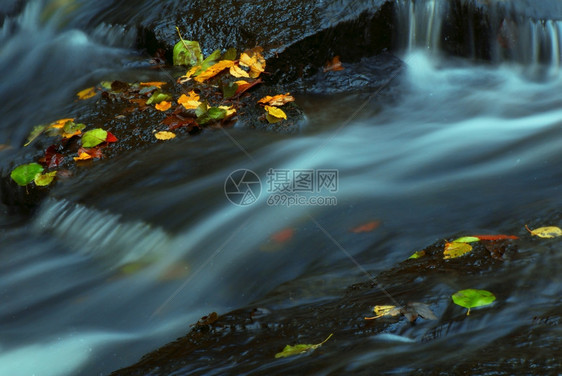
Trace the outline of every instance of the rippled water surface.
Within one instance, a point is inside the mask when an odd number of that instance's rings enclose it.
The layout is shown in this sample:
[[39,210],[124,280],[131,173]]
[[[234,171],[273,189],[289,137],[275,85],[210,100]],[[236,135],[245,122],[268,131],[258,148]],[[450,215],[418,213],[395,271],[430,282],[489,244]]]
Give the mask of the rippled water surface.
[[[406,67],[384,92],[341,95],[336,97],[296,96],[310,120],[299,135],[283,136],[238,129],[208,131],[197,137],[155,146],[96,164],[84,174],[58,185],[33,218],[17,225],[5,209],[0,215],[0,333],[0,375],[102,375],[135,362],[143,354],[187,332],[191,323],[211,311],[226,312],[258,300],[287,281],[293,287],[310,278],[341,281],[339,288],[311,285],[305,299],[292,301],[284,294],[273,305],[290,306],[339,294],[347,285],[367,279],[334,241],[374,275],[388,268],[429,244],[457,233],[515,233],[523,237],[525,221],[552,218],[561,205],[562,76],[552,68],[538,78],[527,65],[505,64],[490,66],[449,58],[413,48],[401,56]],[[11,157],[34,124],[64,116],[65,109],[76,91],[101,79],[118,77],[127,67],[139,67],[146,58],[133,51],[134,35],[88,25],[88,17],[108,5],[70,2],[45,22],[47,5],[31,1],[20,15],[5,17],[0,32],[0,101],[2,105],[0,143],[14,148],[0,151],[0,167],[8,169]],[[555,268],[539,269],[531,266],[518,269],[526,288],[510,299],[521,302],[471,328],[456,328],[452,341],[473,345],[491,340],[514,330],[526,320],[525,309],[535,304],[558,305],[562,284]],[[272,169],[336,169],[339,173],[337,206],[268,206],[267,170]],[[259,201],[248,207],[233,206],[224,195],[224,181],[231,172],[242,168],[254,170],[263,183]],[[390,352],[411,355],[406,332],[399,341],[370,352],[347,353],[340,358],[353,371]],[[450,343],[440,341],[414,357],[417,364],[437,356]],[[377,230],[360,236],[348,230],[374,219],[382,223]],[[271,235],[288,228],[294,230],[294,238],[280,246],[271,242]],[[560,265],[560,253],[541,254],[541,265]],[[542,269],[553,275],[540,276]],[[156,6],[146,1],[142,7]]]

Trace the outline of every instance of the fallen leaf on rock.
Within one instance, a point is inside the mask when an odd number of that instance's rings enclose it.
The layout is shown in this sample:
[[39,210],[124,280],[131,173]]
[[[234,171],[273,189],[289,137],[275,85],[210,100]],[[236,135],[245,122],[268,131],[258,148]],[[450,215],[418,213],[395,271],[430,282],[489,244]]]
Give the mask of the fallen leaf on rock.
[[155,91],[152,95],[146,102],[147,105],[156,104],[160,103],[164,101],[169,101],[173,98],[168,94],[164,93],[160,91]]
[[427,304],[416,302],[412,302],[414,303],[409,303],[404,306],[399,307],[392,305],[381,305],[375,306],[373,310],[376,316],[370,317],[365,317],[365,320],[371,320],[380,318],[386,316],[390,316],[394,317],[400,315],[404,315],[410,322],[414,322],[419,317],[429,320],[436,320],[437,318],[431,310]]
[[159,82],[155,81],[157,82],[140,82],[140,84],[139,85],[143,87],[156,87],[160,89],[163,86],[167,84],[167,82]]
[[316,344],[304,344],[290,345],[286,345],[284,349],[280,352],[275,355],[275,358],[282,358],[296,355],[311,351],[318,348],[328,341],[334,334],[330,334],[325,340],[320,343]]
[[359,233],[370,232],[374,230],[379,227],[381,223],[379,220],[374,220],[376,221],[371,221],[356,227],[350,230],[351,232],[355,233]]
[[66,123],[69,122],[73,122],[74,120],[74,118],[66,118],[64,119],[60,119],[50,124],[50,127],[53,128],[63,128]]
[[258,103],[263,104],[267,104],[273,106],[281,106],[289,102],[293,102],[295,100],[293,96],[291,96],[289,92],[285,94],[281,94],[273,96],[266,96],[262,98],[258,101]]
[[107,136],[105,142],[112,143],[117,142],[118,140],[115,135],[114,136],[111,132],[107,131]]
[[57,173],[57,171],[53,171],[44,174],[40,174],[35,177],[34,179],[34,183],[38,186],[47,186],[51,184],[55,177]]
[[243,77],[248,78],[250,77],[248,73],[237,65],[234,65],[230,67],[229,73],[233,76],[237,78],[239,78]]
[[230,68],[234,66],[234,62],[230,60],[223,60],[211,66],[201,73],[195,77],[195,81],[201,83],[215,76],[221,72],[225,69]]
[[164,111],[162,112],[169,110],[171,107],[171,102],[167,101],[163,101],[155,105],[155,108],[160,111]]
[[328,61],[325,65],[323,69],[324,72],[333,71],[340,71],[345,69],[342,65],[339,56],[335,56],[335,57]]
[[94,97],[97,93],[94,86],[81,91],[76,94],[79,99],[82,100],[88,99]]
[[494,241],[501,240],[514,239],[518,239],[518,237],[513,235],[505,235],[501,234],[499,235],[473,235],[480,240],[485,241]]
[[226,119],[236,114],[236,109],[232,106],[218,106],[218,108],[223,110],[226,111],[225,116],[224,118]]
[[159,140],[169,140],[175,138],[176,136],[173,132],[165,131],[160,131],[156,133],[155,132],[155,137]]
[[200,96],[192,90],[187,94],[189,95],[182,94],[178,100],[178,104],[181,104],[186,110],[195,109],[202,103],[199,101],[200,97]]
[[10,176],[17,184],[21,186],[25,186],[33,181],[37,176],[43,172],[44,168],[40,164],[36,163],[28,163],[30,164],[21,165],[17,167],[11,172]]
[[553,238],[557,237],[562,236],[562,231],[559,227],[553,226],[542,227],[531,230],[526,224],[525,227],[530,234],[534,236],[537,236],[541,238]]
[[280,121],[283,119],[287,119],[287,116],[284,111],[276,107],[266,105],[265,107],[264,107],[267,113],[266,117],[269,123],[275,123]]
[[47,125],[43,125],[45,124],[41,125],[35,126],[28,136],[27,141],[24,145],[24,147],[29,145],[32,142],[40,135],[44,132],[47,127]]
[[83,153],[87,153],[89,155],[93,158],[100,159],[103,157],[102,150],[101,152],[100,148],[88,148],[80,147],[77,153],[80,155]]
[[176,27],[180,40],[173,48],[173,65],[186,65],[191,66],[199,64],[203,61],[203,57],[201,51],[200,44],[196,41],[192,41],[184,40],[182,37],[178,27]]
[[426,255],[425,251],[421,250],[422,251],[417,251],[408,258],[410,259],[417,259]]
[[256,85],[262,82],[261,78],[258,79],[250,83],[247,82],[243,80],[237,81],[235,82],[238,86],[234,95],[236,97],[238,97],[251,88]]
[[94,147],[105,141],[107,137],[108,132],[100,128],[98,128],[85,132],[82,137],[82,146],[87,148]]
[[74,157],[72,158],[76,161],[80,161],[89,160],[93,158],[91,155],[85,152],[81,152],[78,157]]
[[473,308],[488,305],[495,301],[496,299],[495,295],[489,291],[485,290],[471,289],[465,289],[457,292],[452,295],[452,299],[454,303],[460,306],[468,309],[467,316],[470,314],[470,309]]
[[55,145],[50,145],[45,151],[45,153],[43,157],[38,160],[41,163],[45,165],[49,168],[52,168],[57,167],[62,163],[64,159],[63,155],[57,152],[57,149]]
[[249,76],[252,78],[257,78],[261,73],[265,71],[266,62],[264,57],[262,55],[263,48],[258,46],[250,50],[243,52],[240,57],[239,64],[242,66],[250,68]]
[[473,236],[464,236],[466,237],[461,237],[454,240],[452,241],[455,243],[466,243],[477,242],[481,239],[480,238]]
[[66,122],[62,129],[63,129],[62,137],[65,138],[70,138],[74,136],[79,135],[83,132],[81,132],[86,126],[86,125],[82,123],[76,123],[72,121],[68,121],[70,122]]
[[444,250],[444,259],[450,259],[459,257],[464,255],[472,250],[472,246],[471,245],[467,243],[451,242],[446,242]]

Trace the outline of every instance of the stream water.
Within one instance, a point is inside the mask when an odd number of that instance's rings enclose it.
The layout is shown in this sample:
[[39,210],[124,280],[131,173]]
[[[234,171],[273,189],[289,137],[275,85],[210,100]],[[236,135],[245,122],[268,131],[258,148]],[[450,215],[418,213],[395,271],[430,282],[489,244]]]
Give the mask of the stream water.
[[[211,311],[226,312],[251,303],[286,282],[296,285],[314,276],[339,281],[341,289],[367,277],[326,235],[325,231],[364,267],[375,275],[435,241],[460,232],[522,234],[524,222],[555,214],[562,202],[562,80],[560,60],[562,26],[554,21],[529,23],[517,29],[525,42],[513,58],[499,57],[494,65],[439,55],[439,11],[434,7],[418,12],[406,2],[401,17],[405,37],[399,54],[406,67],[386,91],[328,97],[299,95],[296,99],[308,116],[308,123],[299,135],[283,136],[240,129],[206,132],[192,139],[155,146],[94,165],[86,176],[60,184],[31,219],[23,221],[0,209],[0,375],[99,375],[136,362],[141,355],[187,332],[190,324]],[[115,78],[128,69],[142,67],[145,57],[133,51],[135,32],[105,25],[91,25],[88,20],[113,2],[29,1],[21,12],[15,12],[16,1],[0,8],[6,15],[0,28],[0,144],[12,146],[0,151],[0,167],[8,171],[11,155],[35,124],[64,116],[75,92],[106,77]],[[303,170],[337,170],[337,191],[322,194],[337,199],[332,205],[268,205],[268,170],[287,171]],[[502,324],[473,330],[470,343],[483,342],[518,327],[521,313],[534,304],[558,305],[562,290],[560,273],[544,276],[535,268],[527,268],[521,279],[539,281],[516,298],[525,305],[510,308],[510,317],[501,317]],[[250,169],[262,179],[261,195],[253,205],[235,206],[225,196],[225,179],[237,169]],[[358,236],[348,229],[376,220],[382,225],[367,236]],[[271,236],[284,229],[293,229],[292,239],[280,245],[271,242]],[[322,299],[339,291],[315,291],[312,283],[306,299]],[[541,265],[560,265],[560,253],[543,254]],[[357,366],[369,364],[365,353],[341,358]],[[440,347],[424,349],[428,360],[434,358]],[[144,1],[141,8],[160,7],[159,2]]]

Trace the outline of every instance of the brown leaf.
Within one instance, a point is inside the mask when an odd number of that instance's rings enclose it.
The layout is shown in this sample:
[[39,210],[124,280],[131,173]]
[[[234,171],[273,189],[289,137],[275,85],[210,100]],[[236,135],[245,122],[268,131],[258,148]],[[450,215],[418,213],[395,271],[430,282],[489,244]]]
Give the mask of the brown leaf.
[[324,72],[333,71],[338,71],[346,69],[342,66],[341,60],[340,62],[339,56],[335,56],[335,57],[327,62],[323,69]]

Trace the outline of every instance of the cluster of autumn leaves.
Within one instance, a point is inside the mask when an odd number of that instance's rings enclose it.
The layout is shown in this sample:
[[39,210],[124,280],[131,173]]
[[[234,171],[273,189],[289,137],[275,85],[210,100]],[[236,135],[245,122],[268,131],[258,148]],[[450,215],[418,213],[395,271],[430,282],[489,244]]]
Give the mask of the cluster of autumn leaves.
[[[374,316],[363,318],[367,320],[373,320],[385,317],[405,316],[412,323],[419,317],[429,320],[436,320],[437,318],[426,303],[411,302],[402,306],[392,305],[377,305],[373,307]],[[464,256],[473,250],[470,243],[481,242],[493,242],[520,239],[516,235],[476,235],[460,237],[450,242],[446,242],[443,251],[443,259],[447,260]],[[467,309],[467,316],[470,315],[471,308],[481,307],[491,304],[496,300],[496,296],[490,291],[478,289],[463,289],[452,294],[451,298],[454,303]],[[297,355],[315,350],[328,341],[334,334],[330,334],[323,342],[316,344],[304,344],[288,345],[280,352],[276,354],[275,359]],[[555,226],[540,227],[533,230],[526,226],[526,230],[533,236],[548,239],[562,236],[562,229]],[[372,221],[350,230],[355,233],[369,232],[378,227],[380,221]],[[425,251],[417,251],[409,259],[417,259],[425,256]]]
[[[118,97],[135,105],[129,112],[137,110],[143,111],[152,105],[155,110],[166,113],[167,117],[160,123],[167,126],[167,130],[153,131],[155,138],[159,140],[169,140],[176,137],[174,130],[180,127],[199,127],[215,122],[228,121],[238,113],[232,102],[252,88],[262,82],[260,75],[265,71],[266,61],[262,54],[263,50],[259,47],[244,51],[238,57],[235,49],[229,49],[223,53],[218,49],[204,59],[198,42],[185,40],[180,36],[180,40],[175,46],[173,52],[174,65],[184,65],[190,67],[185,75],[178,78],[177,82],[181,85],[194,82],[194,85],[204,85],[203,89],[216,88],[216,80],[208,84],[209,80],[220,77],[219,85],[223,103],[212,107],[207,99],[201,97],[200,90],[192,89],[183,94],[174,102],[173,95],[162,89],[168,82],[151,82],[129,83],[118,81],[100,83],[99,87],[90,87],[77,93],[78,100],[86,100],[97,96],[100,92],[109,100]],[[63,143],[72,138],[79,138],[80,147],[73,161],[80,161],[103,158],[101,148],[118,140],[111,132],[98,128],[82,133],[86,127],[84,123],[75,122],[75,118],[64,118],[46,125],[35,126],[28,138],[27,146],[40,135],[44,133],[54,137],[61,137]],[[57,174],[56,169],[65,158],[60,152],[60,145],[51,145],[37,162],[17,166],[11,173],[11,177],[19,186],[25,186],[33,182],[38,186],[46,186],[52,183]],[[262,97],[256,103],[264,108],[263,119],[273,124],[287,119],[287,115],[280,107],[296,99],[288,93]]]

